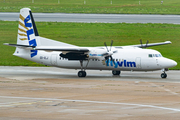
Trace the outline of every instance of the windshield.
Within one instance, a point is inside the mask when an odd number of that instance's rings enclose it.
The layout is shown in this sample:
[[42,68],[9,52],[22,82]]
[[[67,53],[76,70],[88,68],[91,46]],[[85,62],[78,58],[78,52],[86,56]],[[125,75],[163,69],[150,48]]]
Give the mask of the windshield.
[[148,57],[162,57],[162,55],[160,54],[149,54]]

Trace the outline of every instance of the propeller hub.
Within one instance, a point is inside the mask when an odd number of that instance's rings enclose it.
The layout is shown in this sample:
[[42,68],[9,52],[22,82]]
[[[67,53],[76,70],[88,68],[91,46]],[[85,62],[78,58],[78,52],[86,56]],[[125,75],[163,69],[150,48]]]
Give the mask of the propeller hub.
[[108,53],[108,57],[109,56],[113,55],[113,51],[106,52]]

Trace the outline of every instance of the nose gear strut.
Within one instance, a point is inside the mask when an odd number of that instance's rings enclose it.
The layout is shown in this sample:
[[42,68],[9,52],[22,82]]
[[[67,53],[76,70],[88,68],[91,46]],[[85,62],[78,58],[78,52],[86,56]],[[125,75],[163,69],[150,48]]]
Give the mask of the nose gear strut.
[[167,76],[166,72],[165,74],[166,69],[162,69],[163,74],[162,72],[161,77],[162,78],[166,78]]

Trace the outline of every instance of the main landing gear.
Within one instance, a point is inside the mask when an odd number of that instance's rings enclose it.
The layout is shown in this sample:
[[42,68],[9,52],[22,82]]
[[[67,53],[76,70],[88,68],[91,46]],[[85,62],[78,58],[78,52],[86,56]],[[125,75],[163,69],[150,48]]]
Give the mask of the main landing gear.
[[114,75],[120,75],[121,71],[117,71],[113,70],[112,73]]
[[84,69],[83,71],[83,60],[80,60],[81,69],[82,70],[78,72],[78,77],[86,77],[86,71],[85,71],[89,62],[89,59],[88,61],[85,68]]
[[79,71],[78,73],[78,77],[86,77],[86,72],[84,71]]

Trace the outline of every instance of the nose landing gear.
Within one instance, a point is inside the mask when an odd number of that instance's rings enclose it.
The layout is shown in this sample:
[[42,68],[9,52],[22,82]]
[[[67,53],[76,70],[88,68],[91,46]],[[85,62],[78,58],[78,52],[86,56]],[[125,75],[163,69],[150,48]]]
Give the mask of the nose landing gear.
[[161,74],[161,78],[166,78],[167,76],[167,74],[165,72]]
[[163,74],[162,72],[161,77],[162,78],[166,78],[167,76],[168,75],[164,72],[169,70],[166,68],[164,69],[162,69]]

